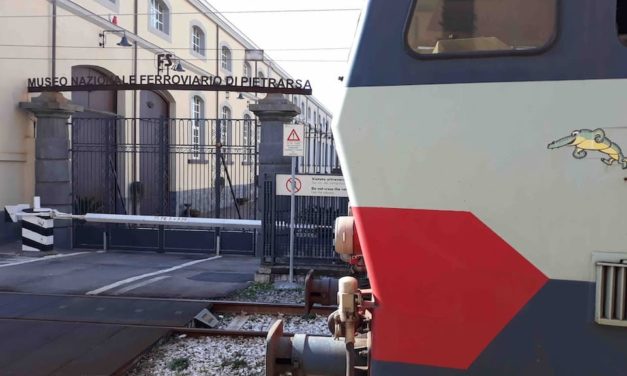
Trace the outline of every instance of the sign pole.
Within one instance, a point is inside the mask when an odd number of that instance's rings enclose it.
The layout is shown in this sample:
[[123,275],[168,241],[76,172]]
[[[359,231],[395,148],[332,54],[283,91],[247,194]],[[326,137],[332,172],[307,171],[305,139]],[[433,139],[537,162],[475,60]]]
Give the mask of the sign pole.
[[[291,157],[291,183],[285,184],[285,188],[290,191],[290,224],[289,247],[289,282],[277,285],[278,288],[288,289],[292,289],[297,287],[294,282],[294,260],[295,226],[295,197],[297,192],[301,187],[297,187],[296,178],[297,157],[304,157],[304,125],[300,124],[284,124],[283,129],[283,157]],[[277,195],[279,189],[277,187]]]
[[292,157],[291,166],[291,185],[290,224],[290,249],[289,272],[289,282],[294,284],[294,243],[295,221],[295,211],[296,177],[296,157]]

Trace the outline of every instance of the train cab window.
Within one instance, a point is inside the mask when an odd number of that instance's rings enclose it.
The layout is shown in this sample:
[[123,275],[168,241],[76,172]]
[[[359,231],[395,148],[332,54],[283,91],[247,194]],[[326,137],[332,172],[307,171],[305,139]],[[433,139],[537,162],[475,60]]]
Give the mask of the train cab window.
[[557,0],[415,0],[413,12],[406,35],[406,41],[411,49],[423,56],[454,55],[465,56],[484,52],[509,53],[526,52],[543,48],[552,42],[556,32]]
[[619,39],[623,44],[627,45],[627,0],[617,0],[617,11],[616,16],[617,30]]

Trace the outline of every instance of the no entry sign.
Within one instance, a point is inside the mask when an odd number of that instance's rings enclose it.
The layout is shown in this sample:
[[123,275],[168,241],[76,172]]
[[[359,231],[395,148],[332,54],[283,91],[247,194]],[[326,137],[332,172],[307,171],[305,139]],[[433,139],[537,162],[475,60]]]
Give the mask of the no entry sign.
[[[330,175],[295,175],[294,179],[295,185],[294,195],[299,196],[337,197],[348,197],[346,186],[342,176]],[[289,196],[292,192],[292,176],[285,174],[276,174],[276,194],[282,196]]]

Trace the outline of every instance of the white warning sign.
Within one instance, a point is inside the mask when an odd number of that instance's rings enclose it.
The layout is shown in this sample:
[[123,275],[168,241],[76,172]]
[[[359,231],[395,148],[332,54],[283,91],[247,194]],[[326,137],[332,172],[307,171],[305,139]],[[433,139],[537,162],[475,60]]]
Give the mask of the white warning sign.
[[304,156],[304,126],[301,124],[284,124],[283,137],[283,156],[290,157],[300,157]]
[[[346,186],[342,176],[330,175],[295,175],[295,196],[310,196],[333,197],[348,197]],[[291,175],[285,174],[276,174],[276,195],[288,196],[291,195],[292,183]]]

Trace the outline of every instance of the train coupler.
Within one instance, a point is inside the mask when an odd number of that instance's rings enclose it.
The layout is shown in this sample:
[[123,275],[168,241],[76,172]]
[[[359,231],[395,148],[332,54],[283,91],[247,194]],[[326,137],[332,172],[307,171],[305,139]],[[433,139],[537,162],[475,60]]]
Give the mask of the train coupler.
[[324,375],[333,376],[358,376],[367,375],[368,363],[367,336],[357,338],[354,342],[346,343],[336,340],[331,337],[302,334],[296,334],[291,337],[283,334],[283,320],[277,320],[270,329],[266,341],[266,376],[278,376],[288,373],[294,376]]

